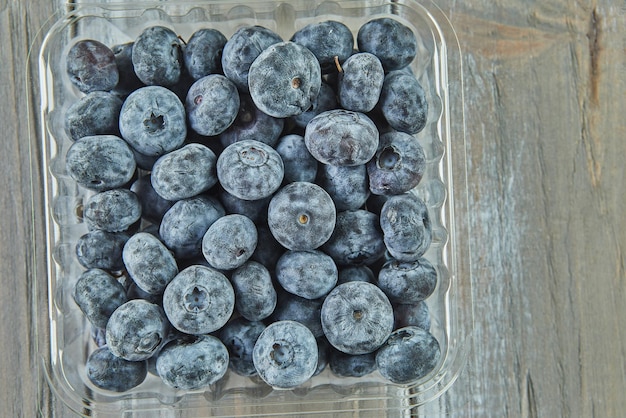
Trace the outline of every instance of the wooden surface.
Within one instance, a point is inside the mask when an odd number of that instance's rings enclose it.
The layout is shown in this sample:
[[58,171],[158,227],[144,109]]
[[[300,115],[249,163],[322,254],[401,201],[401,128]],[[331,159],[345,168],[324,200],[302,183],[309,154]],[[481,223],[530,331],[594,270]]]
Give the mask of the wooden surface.
[[[622,249],[626,248],[626,195],[623,190],[626,136],[626,4],[623,0],[537,1],[499,0],[437,1],[456,27],[463,52],[468,152],[469,199],[473,273],[474,321],[473,348],[466,368],[449,391],[437,401],[417,410],[425,415],[556,417],[622,417],[626,410],[626,259]],[[0,396],[1,417],[72,416],[39,380],[34,330],[45,333],[45,318],[35,316],[32,306],[44,300],[32,292],[29,282],[43,267],[44,246],[32,247],[31,242],[43,243],[42,223],[31,221],[33,214],[41,216],[42,209],[38,145],[29,143],[29,130],[37,129],[37,122],[28,116],[27,102],[38,87],[26,78],[26,68],[36,71],[36,61],[27,62],[28,45],[42,41],[37,32],[61,2],[0,0],[0,88],[2,136],[0,158],[3,174],[0,180],[0,263],[0,372],[3,382]],[[35,178],[31,202],[31,166]]]

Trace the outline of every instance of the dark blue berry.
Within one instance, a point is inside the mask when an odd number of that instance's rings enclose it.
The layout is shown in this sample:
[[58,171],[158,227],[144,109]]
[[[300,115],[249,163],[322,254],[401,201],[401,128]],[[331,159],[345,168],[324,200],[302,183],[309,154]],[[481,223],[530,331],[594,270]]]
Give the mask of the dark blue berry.
[[282,132],[284,125],[284,120],[270,116],[258,109],[248,94],[241,94],[239,111],[234,121],[230,127],[220,134],[220,142],[225,147],[235,142],[246,140],[257,140],[273,147],[275,146]]
[[379,143],[379,133],[374,123],[365,114],[339,109],[322,112],[312,119],[307,126],[304,135],[306,145],[310,153],[319,161],[325,164],[343,166],[351,166],[365,164],[374,156]]
[[232,286],[227,278],[219,272],[211,268],[198,265],[193,265],[182,270],[168,285],[163,295],[163,306],[168,319],[175,328],[182,332],[189,334],[207,334],[221,328],[229,319],[234,309],[235,298]]
[[96,135],[119,135],[119,117],[122,105],[122,101],[112,93],[100,91],[94,91],[84,96],[70,106],[67,110],[65,117],[65,126],[69,134],[71,140],[76,141],[84,137]]
[[277,263],[275,274],[278,281],[283,288],[289,292],[298,296],[308,299],[317,299],[323,297],[330,292],[337,282],[338,273],[337,268],[331,257],[320,251],[312,250],[307,251],[288,251],[281,256]]
[[126,230],[141,218],[141,205],[138,198],[134,193],[126,189],[115,189],[101,192],[90,197],[85,204],[83,208],[83,217],[87,225],[90,230],[98,229],[110,232],[117,232]]
[[209,227],[202,240],[202,251],[205,258],[210,265],[215,268],[221,270],[231,270],[241,266],[251,257],[257,245],[258,237],[255,224],[246,216],[237,214],[231,214],[224,216],[217,220]]
[[105,271],[97,268],[92,268],[82,273],[74,287],[72,295],[75,302],[92,325],[101,328],[105,328],[110,317],[116,309],[127,301],[126,292],[124,288],[115,278]]
[[353,265],[368,265],[383,257],[385,250],[382,232],[379,225],[379,218],[374,214],[365,210],[358,210],[354,211],[345,211],[337,213],[337,219],[335,228],[329,241],[321,248],[334,259],[338,266]]
[[97,268],[110,271],[117,271],[123,269],[122,251],[125,244],[129,237],[128,233],[117,233],[98,230],[93,230],[81,236],[76,243],[76,253],[77,259],[82,266],[86,268]]
[[326,111],[330,110],[337,109],[338,105],[335,92],[331,86],[325,82],[322,82],[318,96],[312,103],[311,107],[303,113],[291,117],[291,119],[299,128],[306,128],[307,124],[316,116]]
[[149,174],[138,178],[130,187],[131,191],[136,194],[141,204],[142,212],[142,218],[152,223],[156,224],[160,223],[165,213],[171,208],[174,203],[161,197],[153,188],[150,175]]
[[210,189],[218,182],[216,171],[217,156],[207,147],[193,142],[160,157],[154,165],[151,174],[151,183],[156,193],[166,200],[175,201],[195,196]]
[[95,91],[110,91],[118,84],[119,74],[114,55],[110,48],[98,41],[86,39],[76,42],[70,49],[66,58],[67,73],[73,85],[83,92],[88,93]]
[[339,269],[338,274],[338,278],[337,285],[342,284],[348,282],[357,281],[361,281],[371,283],[375,283],[376,278],[373,272],[369,267],[361,265],[362,266],[346,266]]
[[232,272],[230,279],[235,292],[235,307],[241,316],[250,321],[260,321],[270,316],[273,312],[277,303],[277,295],[272,282],[272,278],[266,267],[259,263],[254,261],[249,261]]
[[318,61],[310,51],[301,45],[291,42],[281,42],[270,46],[257,57],[250,67],[248,79],[250,94],[256,106],[265,113],[273,117],[284,118],[300,114],[308,110],[318,96],[321,86],[321,74]]
[[184,142],[187,133],[185,109],[179,98],[171,91],[163,87],[157,86],[148,86],[136,90],[128,96],[121,109],[119,126],[122,136],[134,150],[147,156],[159,156],[179,148]]
[[133,91],[144,86],[135,73],[132,61],[132,51],[134,42],[129,42],[124,44],[114,45],[111,49],[114,54],[119,73],[119,80],[113,92],[120,97],[124,98]]
[[144,30],[135,41],[132,50],[132,60],[135,72],[138,77],[144,84],[149,85],[170,86],[174,85],[179,81],[183,67],[183,44],[174,31],[168,28],[161,26],[152,26]]
[[331,345],[344,353],[353,354],[360,354],[371,353],[377,349],[385,342],[392,331],[394,319],[392,306],[387,297],[379,288],[372,284],[365,282],[349,282],[338,286],[325,298],[321,312],[321,321],[325,336]]
[[210,28],[204,28],[198,30],[192,34],[187,43],[184,50],[184,60],[185,66],[189,74],[193,79],[197,80],[207,75],[221,72],[221,65],[222,51],[228,39],[218,30]]
[[270,386],[281,389],[293,388],[307,381],[316,371],[318,360],[318,349],[316,340],[312,333],[302,324],[292,321],[277,321],[265,328],[258,338],[253,350],[253,362],[259,376]]
[[270,202],[268,209],[268,225],[276,240],[287,249],[296,250],[310,250],[318,248],[329,239],[335,226],[336,210],[333,201],[326,191],[316,184],[305,182],[293,182],[284,187],[276,193]]
[[185,107],[191,128],[200,135],[209,136],[213,136],[221,134],[234,122],[239,110],[240,104],[240,99],[236,86],[227,78],[220,74],[211,74],[197,80],[189,89],[186,98]]
[[341,72],[338,79],[337,97],[339,102],[344,109],[365,113],[373,110],[379,99],[385,77],[385,75],[382,65],[377,57],[368,53],[358,53],[351,56],[343,63]]
[[425,258],[421,258],[415,261],[406,262],[395,260],[391,260],[384,264],[379,273],[377,284],[382,289],[392,302],[399,303],[415,303],[425,299],[433,293],[436,287],[437,281],[437,274],[436,270],[430,262]]
[[147,375],[147,361],[129,361],[114,355],[106,345],[96,350],[89,355],[86,364],[86,373],[89,380],[97,387],[103,389],[116,392],[126,392],[141,384],[145,379]]
[[379,100],[378,107],[387,122],[393,129],[410,134],[414,134],[420,132],[425,126],[427,120],[428,108],[428,102],[424,91],[421,85],[416,78],[412,75],[402,71],[393,71],[385,76]]
[[69,175],[80,185],[91,190],[100,191],[121,187],[130,181],[135,173],[136,165],[133,153],[125,141],[118,137],[111,135],[99,135],[81,138],[69,147],[66,157],[66,167]]
[[362,377],[374,372],[377,368],[376,363],[376,352],[361,354],[348,354],[332,348],[329,352],[329,367],[334,374],[341,377]]
[[324,164],[320,164],[316,181],[316,183],[326,190],[333,200],[338,211],[351,210],[356,210],[362,208],[370,194],[367,172],[365,164],[354,166],[337,166]]
[[321,310],[323,299],[310,300],[282,291],[278,297],[278,302],[274,311],[271,317],[272,321],[290,320],[298,322],[306,326],[313,334],[317,338],[325,335],[321,323]]
[[359,51],[364,52],[368,52],[378,57],[386,71],[390,71],[403,68],[411,63],[415,57],[417,52],[417,41],[414,33],[410,28],[397,20],[385,17],[370,20],[360,27],[357,36],[357,42]]
[[410,326],[395,330],[389,337],[385,344],[379,349],[376,355],[376,362],[381,375],[393,383],[404,384],[416,381],[434,370],[438,363],[441,356],[440,346],[436,338],[427,331],[417,327]]
[[255,343],[265,327],[264,323],[257,321],[250,321],[240,316],[226,324],[219,332],[219,337],[228,350],[230,362],[230,368],[239,375],[244,376],[252,376],[257,373],[253,362],[253,351]]
[[306,147],[304,139],[301,135],[293,134],[289,134],[279,139],[276,149],[283,161],[284,167],[284,183],[300,181],[314,183],[318,169],[318,162],[310,153]]
[[425,330],[430,330],[431,323],[430,312],[428,306],[425,301],[419,301],[419,302],[408,304],[394,304],[394,328],[396,329],[408,326],[416,326]]
[[393,258],[402,261],[413,261],[422,257],[429,247],[432,240],[432,228],[427,207],[422,199],[411,193],[407,193],[390,197],[383,205],[380,216],[380,223],[384,236],[384,240],[388,251]]
[[344,23],[331,20],[309,24],[295,32],[291,40],[309,49],[317,58],[323,73],[328,73],[336,70],[335,63],[335,56],[340,62],[344,62],[352,53],[354,45],[354,39],[351,31]]

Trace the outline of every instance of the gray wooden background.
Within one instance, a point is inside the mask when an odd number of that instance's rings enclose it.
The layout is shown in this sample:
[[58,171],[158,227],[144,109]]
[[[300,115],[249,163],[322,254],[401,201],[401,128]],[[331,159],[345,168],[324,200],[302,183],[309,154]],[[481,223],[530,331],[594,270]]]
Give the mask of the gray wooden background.
[[[457,30],[463,52],[464,90],[467,103],[469,202],[473,273],[474,343],[468,364],[454,386],[439,400],[417,411],[426,415],[556,417],[623,417],[626,411],[626,226],[624,190],[626,143],[626,1],[622,0],[465,0],[437,0]],[[0,378],[0,415],[5,417],[72,416],[39,380],[34,327],[45,333],[45,321],[34,314],[33,305],[46,302],[31,291],[30,281],[44,266],[42,225],[31,218],[42,214],[39,149],[29,143],[29,132],[39,127],[26,107],[37,87],[27,76],[26,70],[36,71],[36,60],[28,60],[29,45],[42,42],[38,30],[60,5],[60,0],[0,0],[0,166],[3,171],[0,181]],[[36,181],[31,185],[31,169]]]

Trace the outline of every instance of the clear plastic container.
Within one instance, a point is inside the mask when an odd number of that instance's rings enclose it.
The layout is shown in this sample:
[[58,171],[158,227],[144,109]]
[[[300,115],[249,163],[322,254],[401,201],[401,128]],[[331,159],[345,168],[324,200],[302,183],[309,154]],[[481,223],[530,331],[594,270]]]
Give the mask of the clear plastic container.
[[[317,413],[326,416],[408,416],[411,410],[440,396],[455,381],[466,360],[471,340],[472,309],[467,220],[467,190],[461,64],[459,47],[452,27],[444,14],[433,3],[408,0],[326,1],[199,1],[150,2],[68,5],[66,14],[51,26],[43,42],[39,59],[41,129],[39,138],[43,152],[43,178],[46,208],[47,266],[46,277],[40,277],[35,291],[47,292],[49,329],[40,333],[39,350],[45,376],[54,394],[78,414],[105,416],[155,416],[156,410],[178,416],[291,416]],[[328,369],[302,386],[292,390],[274,390],[257,379],[242,377],[230,372],[215,385],[204,391],[186,392],[169,388],[153,375],[149,375],[145,382],[127,393],[119,394],[100,390],[87,379],[84,365],[88,356],[96,347],[90,335],[90,326],[71,297],[72,288],[83,269],[74,256],[76,240],[88,230],[80,217],[79,209],[83,201],[92,194],[76,184],[65,171],[65,155],[72,142],[64,128],[64,111],[82,95],[71,84],[65,72],[65,55],[72,44],[81,39],[94,39],[110,46],[132,41],[147,27],[158,24],[170,27],[186,41],[197,28],[214,27],[228,37],[241,25],[256,24],[266,26],[287,39],[298,29],[309,23],[331,19],[342,21],[356,33],[359,27],[371,18],[392,16],[410,27],[418,37],[418,55],[411,68],[424,88],[430,105],[427,127],[416,136],[426,152],[428,168],[416,191],[427,203],[433,223],[433,242],[426,256],[437,269],[439,280],[435,293],[427,299],[432,319],[431,331],[441,344],[442,360],[432,373],[413,385],[396,385],[388,382],[377,372],[361,378],[339,378]],[[40,313],[45,316],[46,307],[40,306]]]

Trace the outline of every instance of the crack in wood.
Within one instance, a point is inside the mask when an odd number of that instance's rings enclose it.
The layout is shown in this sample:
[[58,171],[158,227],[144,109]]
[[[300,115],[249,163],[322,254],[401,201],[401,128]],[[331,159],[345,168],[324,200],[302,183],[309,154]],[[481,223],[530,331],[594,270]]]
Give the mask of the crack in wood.
[[589,46],[590,66],[589,70],[590,74],[590,94],[591,102],[594,106],[599,104],[599,91],[600,71],[599,67],[600,63],[600,54],[602,50],[601,41],[602,30],[601,29],[601,19],[595,7],[592,11],[589,23],[589,29],[586,35],[588,39]]

